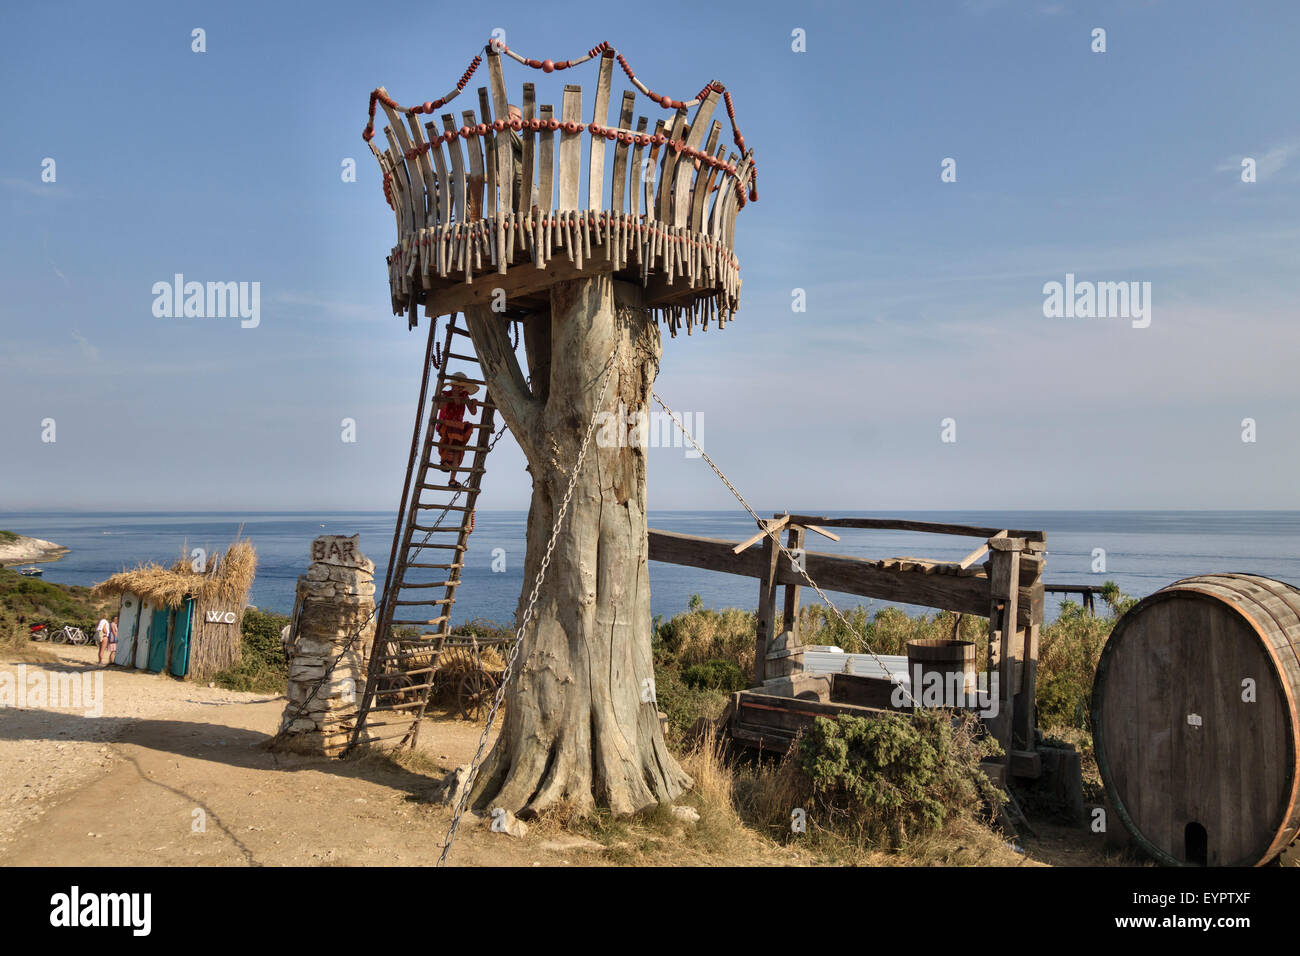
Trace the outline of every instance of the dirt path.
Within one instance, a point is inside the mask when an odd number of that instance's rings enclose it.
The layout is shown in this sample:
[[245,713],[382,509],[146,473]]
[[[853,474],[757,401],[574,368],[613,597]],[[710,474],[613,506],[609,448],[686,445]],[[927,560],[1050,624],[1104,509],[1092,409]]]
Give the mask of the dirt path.
[[[449,768],[469,762],[482,728],[459,720],[440,721],[424,729],[417,773],[381,756],[345,761],[270,753],[261,747],[277,726],[285,699],[202,687],[136,671],[96,668],[93,649],[57,646],[55,662],[22,664],[24,675],[103,673],[102,716],[92,716],[73,708],[0,709],[0,765],[17,771],[0,776],[0,863],[7,865],[428,865],[436,860],[451,814],[425,799],[434,781]],[[613,863],[601,847],[555,829],[535,829],[523,841],[493,832],[472,817],[461,827],[450,863],[454,865],[556,865]],[[756,840],[735,863],[792,863],[799,856]],[[0,661],[0,671],[18,675],[19,663]],[[672,862],[682,862],[679,845]]]
[[[0,707],[0,843],[0,865],[430,865],[436,861],[451,815],[427,799],[433,784],[449,769],[470,762],[482,727],[451,718],[425,724],[420,752],[400,764],[382,755],[344,761],[270,753],[262,746],[277,728],[285,698],[215,689],[132,670],[96,668],[93,648],[51,647],[57,660],[21,663],[0,659],[0,672],[29,682],[88,675],[103,682],[94,707]],[[724,821],[726,853],[719,855],[715,826],[712,845],[693,829],[614,828],[600,838],[608,847],[572,835],[553,823],[534,827],[522,841],[492,831],[472,816],[461,826],[450,861],[452,865],[796,865],[816,862],[800,849],[778,845]],[[1030,855],[1053,862],[1085,862],[1061,857],[1060,847],[1039,846]],[[1008,854],[1013,865],[1030,861]]]
[[[269,753],[260,746],[276,728],[284,698],[207,688],[141,672],[111,668],[103,671],[103,716],[87,716],[83,708],[0,709],[0,765],[17,770],[0,778],[0,858],[6,865],[339,864],[422,864],[434,861],[449,819],[444,809],[422,802],[439,770],[468,761],[480,730],[463,722],[440,723],[438,734],[424,733],[430,773],[412,773],[380,757],[348,762]],[[462,828],[455,863],[559,863],[555,851],[534,846],[530,855],[513,838]],[[22,675],[96,672],[94,650],[59,646],[57,662],[23,664]],[[18,663],[0,663],[0,668],[18,676]]]

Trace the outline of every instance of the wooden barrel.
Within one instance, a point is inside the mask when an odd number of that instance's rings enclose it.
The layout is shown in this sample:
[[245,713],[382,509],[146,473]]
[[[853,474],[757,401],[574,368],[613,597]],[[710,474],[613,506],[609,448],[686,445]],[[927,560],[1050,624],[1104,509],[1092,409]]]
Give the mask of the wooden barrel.
[[[975,706],[976,680],[976,650],[973,642],[947,639],[917,639],[907,643],[908,671],[912,681],[911,692],[918,705],[952,707]],[[935,688],[942,688],[943,701],[935,701]]]
[[1300,590],[1281,582],[1249,574],[1214,574],[1180,580],[1137,603],[1116,625],[1101,654],[1092,699],[1093,734],[1098,765],[1111,804],[1138,844],[1158,860],[1169,865],[1260,865],[1278,855],[1300,832],[1296,755],[1300,740]]

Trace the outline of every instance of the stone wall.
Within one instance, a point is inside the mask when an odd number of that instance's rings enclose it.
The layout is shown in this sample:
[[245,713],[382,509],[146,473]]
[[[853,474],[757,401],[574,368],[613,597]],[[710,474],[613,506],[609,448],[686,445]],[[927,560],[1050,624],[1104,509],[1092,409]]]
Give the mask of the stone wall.
[[[297,626],[290,636],[289,648],[288,702],[280,726],[286,729],[282,748],[296,752],[334,756],[341,752],[348,742],[364,688],[365,675],[374,635],[374,564],[359,551],[358,536],[325,535],[313,540],[310,550],[311,565],[297,583]],[[342,654],[328,681],[311,697],[328,665]],[[298,715],[304,701],[312,697],[304,712]],[[347,645],[359,628],[360,636]]]

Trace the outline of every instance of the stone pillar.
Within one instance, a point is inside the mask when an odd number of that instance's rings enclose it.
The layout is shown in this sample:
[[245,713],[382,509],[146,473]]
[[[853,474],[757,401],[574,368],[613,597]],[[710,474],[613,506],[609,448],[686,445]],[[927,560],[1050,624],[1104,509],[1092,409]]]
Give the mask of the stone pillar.
[[[297,584],[298,620],[289,642],[288,700],[280,727],[287,727],[281,748],[295,752],[335,756],[346,747],[364,689],[365,676],[374,635],[374,564],[359,551],[358,536],[325,535],[313,540],[310,551],[311,563]],[[328,679],[312,696],[313,691],[331,662],[342,655]],[[312,697],[305,710],[298,714],[307,698]],[[359,628],[361,634],[348,645]]]

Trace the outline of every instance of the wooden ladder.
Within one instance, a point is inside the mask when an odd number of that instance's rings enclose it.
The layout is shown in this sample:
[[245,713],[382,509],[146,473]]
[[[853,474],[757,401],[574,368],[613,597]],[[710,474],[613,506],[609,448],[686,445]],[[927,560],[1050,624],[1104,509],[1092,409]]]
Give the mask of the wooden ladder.
[[[364,727],[371,741],[384,742],[404,730],[399,746],[414,742],[434,689],[439,652],[451,631],[451,613],[461,576],[487,456],[491,449],[496,408],[486,390],[479,404],[481,414],[468,445],[442,442],[437,433],[438,416],[453,370],[467,374],[466,383],[487,387],[468,331],[457,325],[457,314],[449,319],[437,382],[423,435],[411,459],[409,503],[394,532],[400,541],[388,591],[380,608],[365,688],[356,722],[357,738]],[[439,451],[445,448],[467,452],[457,473],[460,487],[453,487],[439,465]],[[466,367],[451,369],[453,359]]]

